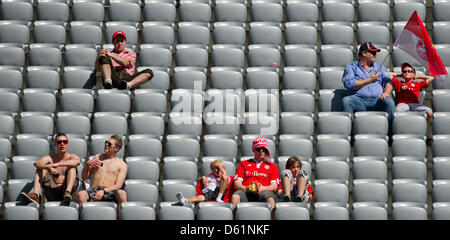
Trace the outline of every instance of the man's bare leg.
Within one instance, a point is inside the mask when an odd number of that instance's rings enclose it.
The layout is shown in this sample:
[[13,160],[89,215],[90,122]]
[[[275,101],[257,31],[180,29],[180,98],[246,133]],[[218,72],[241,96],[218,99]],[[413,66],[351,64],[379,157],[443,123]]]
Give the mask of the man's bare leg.
[[106,86],[110,84],[111,84],[111,88],[112,88],[111,69],[110,65],[108,64],[101,64],[100,67],[100,71],[102,75],[102,78],[105,89],[110,87],[110,86]]
[[131,89],[141,85],[145,83],[151,78],[151,74],[149,73],[144,73],[140,74],[136,77],[130,81],[128,83],[128,89]]
[[77,174],[76,168],[72,167],[67,169],[68,173],[67,172],[66,187],[66,191],[71,192],[72,192],[74,184],[76,180]]
[[284,176],[282,180],[283,191],[284,191],[283,201],[288,202],[292,199],[290,199],[291,187],[291,182],[288,176]]
[[118,221],[120,219],[120,215],[121,207],[120,208],[121,203],[127,202],[127,196],[125,191],[123,190],[118,190],[116,194],[117,206],[118,204],[117,209],[117,217]]
[[216,200],[218,202],[223,202],[222,198],[224,193],[225,193],[228,183],[228,178],[229,178],[227,174],[222,174],[222,175],[219,181],[219,194]]
[[40,195],[43,182],[43,177],[44,179],[45,174],[47,174],[47,170],[43,169],[37,169],[34,176],[33,192],[39,195]]

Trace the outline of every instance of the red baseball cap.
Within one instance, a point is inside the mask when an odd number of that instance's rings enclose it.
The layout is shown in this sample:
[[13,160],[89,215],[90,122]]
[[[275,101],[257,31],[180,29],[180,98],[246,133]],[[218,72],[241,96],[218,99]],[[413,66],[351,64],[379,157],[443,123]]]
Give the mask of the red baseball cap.
[[266,154],[267,160],[269,160],[271,159],[271,155],[268,143],[264,136],[262,136],[255,138],[253,141],[252,147],[252,151],[254,151],[258,148],[265,148],[267,152],[267,156]]
[[112,39],[116,38],[117,36],[122,35],[125,39],[126,41],[126,36],[124,32],[119,30],[119,31],[114,32],[113,37],[112,35]]
[[412,70],[413,68],[413,70],[415,74],[415,69],[412,65],[407,62],[404,62],[401,66],[401,69],[402,73],[405,67],[410,67]]

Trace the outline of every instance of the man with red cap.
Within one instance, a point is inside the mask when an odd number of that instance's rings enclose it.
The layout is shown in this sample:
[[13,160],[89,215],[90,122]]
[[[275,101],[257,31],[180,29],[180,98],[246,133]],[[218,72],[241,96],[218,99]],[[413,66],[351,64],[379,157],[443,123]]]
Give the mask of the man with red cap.
[[147,82],[153,77],[153,73],[151,69],[146,69],[140,72],[136,73],[135,72],[136,53],[125,48],[127,42],[125,33],[122,31],[116,31],[112,37],[112,43],[114,48],[111,52],[107,49],[101,49],[96,61],[96,70],[101,72],[103,80],[103,85],[105,89],[117,88],[122,89],[132,89]]
[[370,42],[365,42],[360,45],[358,57],[359,59],[350,63],[345,67],[342,79],[343,85],[348,91],[348,95],[342,99],[342,104],[345,112],[350,113],[352,118],[355,111],[386,111],[388,114],[388,120],[390,124],[395,110],[395,103],[391,95],[393,88],[391,78],[386,69],[382,64],[376,61],[376,54],[382,50],[377,48]]
[[271,156],[267,141],[263,136],[255,138],[252,146],[252,150],[254,154],[254,158],[247,160],[241,162],[238,167],[234,179],[234,186],[237,191],[232,196],[232,202],[234,209],[238,203],[251,201],[268,202],[271,206],[271,211],[274,209],[277,198],[277,194],[276,194],[279,183],[279,175],[277,166],[270,161]]

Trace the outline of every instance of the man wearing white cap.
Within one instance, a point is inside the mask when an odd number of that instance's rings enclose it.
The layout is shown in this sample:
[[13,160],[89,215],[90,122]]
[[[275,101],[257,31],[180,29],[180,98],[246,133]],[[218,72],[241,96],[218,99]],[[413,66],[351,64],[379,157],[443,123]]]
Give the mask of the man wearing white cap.
[[96,70],[101,72],[103,80],[103,85],[105,89],[117,88],[122,89],[132,89],[147,82],[153,77],[153,73],[151,69],[146,69],[135,74],[136,53],[130,50],[125,49],[126,43],[126,34],[122,31],[116,31],[112,37],[112,43],[115,48],[111,51],[104,49],[100,50],[99,54],[96,61]]
[[254,153],[254,158],[240,162],[235,175],[234,182],[235,189],[237,190],[232,196],[232,202],[234,209],[239,202],[257,201],[258,202],[268,202],[271,206],[271,211],[274,209],[277,198],[276,192],[280,180],[277,166],[270,161],[271,157],[269,148],[266,139],[261,136],[253,140],[252,150]]

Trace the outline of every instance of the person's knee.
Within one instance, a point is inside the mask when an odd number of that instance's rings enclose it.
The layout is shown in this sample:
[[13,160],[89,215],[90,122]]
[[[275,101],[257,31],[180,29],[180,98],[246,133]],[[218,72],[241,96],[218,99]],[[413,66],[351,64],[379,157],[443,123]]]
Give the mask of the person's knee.
[[78,197],[78,201],[81,202],[87,202],[89,197],[86,191],[81,191],[77,193]]
[[232,202],[240,202],[240,196],[237,194],[233,194],[232,197]]
[[146,69],[142,71],[142,73],[145,77],[146,81],[147,81],[153,78],[154,75],[152,70],[150,69]]
[[100,65],[105,65],[105,64],[109,65],[110,63],[110,59],[104,56],[100,56],[102,57],[99,57],[98,62]]
[[433,116],[433,112],[434,111],[431,110],[427,111],[427,115],[428,117],[432,117]]
[[117,193],[116,197],[118,202],[122,203],[127,201],[127,195],[125,191],[123,190],[118,190]]

